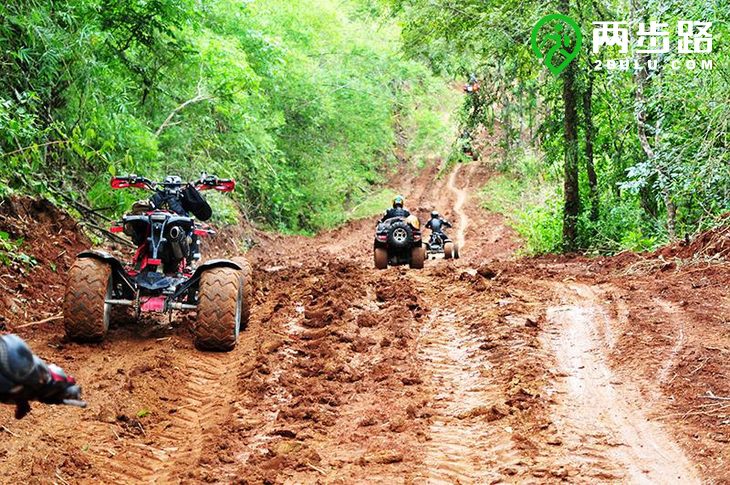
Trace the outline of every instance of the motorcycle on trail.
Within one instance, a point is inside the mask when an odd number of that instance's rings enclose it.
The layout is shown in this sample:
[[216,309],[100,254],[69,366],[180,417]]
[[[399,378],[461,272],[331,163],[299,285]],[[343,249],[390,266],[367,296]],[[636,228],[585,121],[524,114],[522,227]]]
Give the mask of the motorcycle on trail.
[[69,272],[63,307],[66,335],[74,341],[100,341],[106,336],[110,323],[112,306],[132,307],[137,318],[145,312],[167,314],[171,319],[173,311],[198,311],[192,329],[196,347],[205,350],[227,351],[234,348],[240,332],[248,324],[249,308],[250,264],[243,258],[209,260],[200,265],[200,239],[216,232],[195,219],[206,220],[211,216],[211,209],[199,191],[208,190],[231,192],[235,187],[235,181],[204,175],[197,181],[186,183],[176,176],[169,176],[162,182],[154,182],[144,177],[130,175],[111,179],[112,189],[138,188],[153,191],[151,200],[136,203],[131,213],[127,214],[110,229],[114,233],[123,233],[131,238],[137,249],[131,261],[126,264],[105,251],[90,250],[80,253]]
[[403,265],[407,264],[413,269],[422,269],[424,265],[425,251],[422,244],[420,226],[420,222],[416,216],[412,215],[407,217],[395,217],[387,219],[377,225],[374,243],[374,262],[376,269],[385,269],[390,265]]

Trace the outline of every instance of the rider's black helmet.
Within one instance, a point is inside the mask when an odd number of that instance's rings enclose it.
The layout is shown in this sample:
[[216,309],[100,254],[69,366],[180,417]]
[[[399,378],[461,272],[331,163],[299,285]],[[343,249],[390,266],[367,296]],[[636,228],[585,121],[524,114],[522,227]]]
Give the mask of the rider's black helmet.
[[431,218],[437,218],[439,217],[439,213],[436,211],[432,211],[431,214]]
[[399,207],[402,208],[404,207],[404,197],[401,195],[397,195],[393,200],[393,208]]

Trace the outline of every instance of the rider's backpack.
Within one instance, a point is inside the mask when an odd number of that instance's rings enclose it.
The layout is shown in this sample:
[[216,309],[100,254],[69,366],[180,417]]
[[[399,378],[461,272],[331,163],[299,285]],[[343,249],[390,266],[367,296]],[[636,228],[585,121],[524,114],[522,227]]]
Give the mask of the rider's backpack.
[[182,204],[184,209],[194,215],[199,221],[207,221],[212,215],[212,210],[210,206],[202,195],[192,184],[188,184],[182,191]]

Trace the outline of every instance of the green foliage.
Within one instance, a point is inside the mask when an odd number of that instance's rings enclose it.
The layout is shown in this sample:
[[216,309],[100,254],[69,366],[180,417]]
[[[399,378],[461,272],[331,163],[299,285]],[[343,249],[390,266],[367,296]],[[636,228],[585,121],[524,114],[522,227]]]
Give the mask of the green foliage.
[[580,220],[580,234],[584,237],[590,237],[589,241],[581,240],[581,246],[599,254],[614,254],[624,250],[641,251],[653,249],[668,241],[666,231],[655,221],[649,221],[634,200],[604,201],[614,203],[604,208],[599,219],[592,221],[585,213]]
[[136,414],[137,417],[141,419],[142,418],[148,417],[151,413],[151,411],[147,409],[140,409]]
[[387,208],[391,206],[394,198],[397,194],[397,192],[389,188],[387,188],[373,193],[364,198],[358,205],[354,206],[350,212],[349,217],[351,219],[359,219],[368,218],[381,213]]
[[[730,53],[726,39],[730,33],[730,5],[726,2],[659,0],[622,1],[616,2],[567,2],[570,16],[580,22],[585,44],[576,63],[576,89],[579,118],[577,124],[581,172],[580,185],[582,211],[578,237],[582,250],[612,253],[624,249],[646,249],[667,241],[670,216],[667,205],[676,205],[676,236],[697,232],[730,208],[730,129],[730,105],[725,102],[730,86],[726,68]],[[542,16],[558,11],[559,3],[528,1],[485,2],[478,0],[369,0],[366,5],[395,14],[403,26],[403,40],[410,57],[426,61],[435,71],[451,74],[463,82],[474,72],[483,86],[478,95],[468,96],[460,115],[460,124],[467,129],[483,126],[498,137],[502,152],[501,169],[519,161],[525,151],[541,152],[541,177],[519,176],[531,191],[540,191],[540,185],[562,185],[564,153],[563,79],[547,72],[529,49],[530,30]],[[639,79],[634,71],[591,71],[594,62],[631,57],[615,48],[605,48],[595,55],[590,46],[592,21],[625,21],[658,20],[669,24],[671,52],[654,58],[659,67],[643,82],[644,100],[638,96]],[[711,21],[714,41],[712,54],[678,55],[676,27],[679,20]],[[593,145],[598,210],[591,214],[591,201],[587,172],[586,132],[592,119]],[[672,62],[689,59],[712,59],[713,70],[672,68]],[[557,201],[544,206],[553,223],[549,224],[547,241],[552,241],[554,222],[562,220],[562,209]],[[642,147],[639,136],[639,113],[644,113],[649,149]],[[583,102],[587,92],[593,105],[587,115]],[[557,251],[559,244],[527,244]],[[544,213],[535,214],[535,226],[540,226]],[[529,191],[522,184],[504,190]]]
[[27,267],[37,265],[37,261],[32,257],[20,251],[24,241],[22,238],[13,241],[8,233],[0,230],[0,262],[6,266],[18,265]]
[[[482,204],[486,209],[503,214],[524,241],[524,251],[530,255],[561,252],[562,248],[562,190],[559,184],[559,173],[545,171],[545,164],[539,158],[527,154],[502,167],[503,173],[491,179],[482,190]],[[598,220],[591,220],[587,212],[582,215],[579,222],[580,245],[591,253],[604,254],[614,254],[625,250],[640,251],[649,250],[667,242],[666,232],[656,220],[647,217],[636,200],[629,198],[613,198],[605,196],[600,200],[602,209]]]
[[[234,197],[247,216],[280,230],[311,231],[337,224],[382,181],[388,165],[396,161],[392,149],[397,142],[413,156],[427,157],[445,146],[449,131],[431,110],[452,93],[419,63],[403,59],[398,50],[399,32],[392,23],[378,24],[353,1],[324,0],[247,2],[217,0],[201,5],[188,0],[65,0],[50,3],[22,0],[0,7],[0,63],[7,69],[0,96],[0,179],[18,190],[47,193],[49,185],[87,194],[93,205],[123,210],[144,194],[109,190],[108,179],[112,174],[138,173],[155,179],[172,172],[191,179],[203,171],[237,179],[239,186]],[[222,221],[234,221],[233,206],[215,202]]]
[[545,173],[540,172],[540,160],[533,156],[524,156],[505,169],[505,174],[493,177],[482,190],[482,205],[488,210],[500,213],[506,216],[510,224],[524,240],[524,252],[531,255],[560,251],[562,242],[562,215],[560,206],[561,192],[558,185],[553,182],[549,183],[544,180]]

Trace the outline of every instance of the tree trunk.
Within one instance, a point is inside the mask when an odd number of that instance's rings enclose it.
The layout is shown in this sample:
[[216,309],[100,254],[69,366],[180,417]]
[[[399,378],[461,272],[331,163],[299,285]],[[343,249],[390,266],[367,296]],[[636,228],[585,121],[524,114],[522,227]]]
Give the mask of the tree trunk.
[[[671,240],[676,240],[676,206],[673,200],[668,186],[671,179],[669,175],[657,160],[655,151],[650,142],[647,133],[647,120],[648,116],[646,108],[646,101],[645,88],[649,85],[648,72],[645,64],[646,58],[640,60],[643,67],[637,71],[635,75],[636,83],[636,114],[638,138],[650,164],[655,170],[658,175],[662,197],[667,213],[667,228],[668,234]],[[658,127],[657,129],[656,138],[658,138]]]
[[594,77],[592,62],[589,61],[589,70],[587,86],[583,98],[583,112],[585,124],[585,159],[590,195],[589,193],[591,207],[590,210],[590,220],[597,221],[599,217],[599,199],[597,175],[595,170],[593,149],[594,127],[592,116],[592,100]]
[[[577,116],[577,98],[575,86],[576,73],[575,68],[575,62],[571,62],[563,72],[564,131],[564,204],[563,227],[563,248],[568,251],[575,250],[577,246],[577,226],[580,209],[579,176],[577,132],[578,121]],[[560,5],[561,14],[569,15],[570,4],[569,0],[561,0]]]
[[[671,197],[669,186],[672,178],[657,159],[655,150],[652,146],[647,133],[647,126],[648,114],[646,106],[646,89],[652,84],[648,74],[647,62],[650,58],[649,54],[636,55],[641,68],[635,71],[636,94],[635,98],[636,102],[635,115],[637,123],[637,132],[640,143],[649,163],[655,171],[659,180],[660,189],[667,214],[667,231],[671,240],[676,240],[676,206]],[[631,11],[633,19],[643,18],[643,7],[633,1]],[[658,143],[660,133],[658,125],[654,132],[655,144]]]

